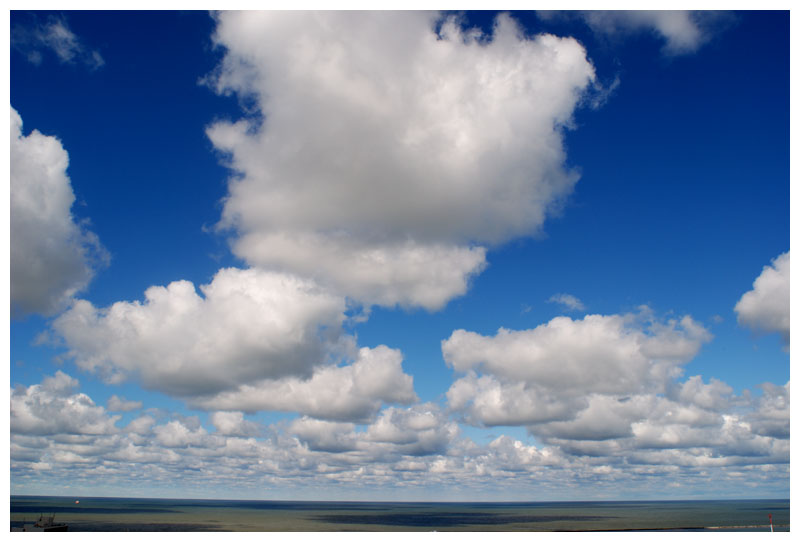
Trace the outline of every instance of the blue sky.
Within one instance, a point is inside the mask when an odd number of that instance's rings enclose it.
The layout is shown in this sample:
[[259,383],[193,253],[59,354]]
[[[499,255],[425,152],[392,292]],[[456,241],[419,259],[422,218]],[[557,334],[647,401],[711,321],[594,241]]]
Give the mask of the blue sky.
[[10,16],[11,185],[10,472],[11,493],[276,498],[416,499],[458,500],[535,500],[789,496],[789,12],[352,13],[14,12]]

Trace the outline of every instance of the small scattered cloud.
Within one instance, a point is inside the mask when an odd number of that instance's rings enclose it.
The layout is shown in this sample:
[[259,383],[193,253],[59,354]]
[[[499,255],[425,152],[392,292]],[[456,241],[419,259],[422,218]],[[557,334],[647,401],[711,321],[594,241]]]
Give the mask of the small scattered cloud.
[[95,70],[103,66],[105,62],[99,51],[88,48],[78,36],[71,31],[64,18],[52,17],[44,24],[36,22],[30,25],[16,24],[11,31],[11,46],[24,55],[29,62],[37,65],[42,63],[44,51],[51,51],[61,63],[73,64],[77,63],[85,65],[91,70]]
[[692,11],[614,11],[591,11],[583,12],[583,18],[594,31],[609,34],[643,31],[649,31],[657,34],[665,41],[664,52],[671,55],[683,54],[693,52],[704,42],[706,38]]
[[737,321],[740,325],[749,327],[755,331],[769,333],[778,332],[781,337],[788,351],[790,343],[790,254],[788,251],[776,257],[769,265],[764,267],[761,273],[755,280],[753,284],[753,289],[743,294],[733,309],[737,314]]
[[143,405],[142,401],[127,400],[116,395],[112,395],[107,402],[107,409],[112,412],[128,412],[141,409]]
[[644,32],[650,32],[664,41],[663,54],[667,56],[675,56],[693,53],[705,44],[717,33],[730,24],[732,16],[724,12],[704,11],[657,10],[607,10],[601,11],[553,12],[538,12],[539,17],[544,20],[559,18],[577,18],[583,21],[597,34],[612,37]]
[[569,294],[562,293],[560,294],[556,294],[550,297],[546,302],[552,303],[556,303],[560,304],[569,310],[574,311],[581,311],[585,310],[585,306],[579,299],[574,296]]

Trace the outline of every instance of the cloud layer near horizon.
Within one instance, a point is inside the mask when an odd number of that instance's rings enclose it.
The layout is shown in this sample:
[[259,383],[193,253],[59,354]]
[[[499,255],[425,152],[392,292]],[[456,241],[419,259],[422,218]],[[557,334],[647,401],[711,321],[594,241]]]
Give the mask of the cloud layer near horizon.
[[562,134],[582,96],[594,80],[594,71],[578,41],[547,35],[527,37],[508,15],[499,15],[491,37],[460,27],[454,19],[445,19],[436,33],[437,15],[425,12],[313,13],[220,13],[214,41],[226,51],[223,63],[210,81],[220,93],[234,93],[248,100],[260,116],[212,125],[207,132],[214,145],[229,156],[229,165],[237,174],[231,178],[220,226],[234,230],[232,249],[251,265],[308,275],[363,304],[422,306],[434,310],[466,291],[469,277],[485,267],[485,247],[538,232],[546,218],[572,190],[578,176],[566,168]]
[[78,381],[61,372],[37,385],[11,390],[11,469],[18,484],[66,483],[73,488],[89,488],[99,475],[110,480],[110,488],[122,484],[137,492],[167,489],[188,468],[194,473],[183,489],[201,491],[269,487],[271,492],[324,486],[328,492],[364,490],[403,492],[435,487],[455,492],[483,489],[522,495],[534,486],[557,499],[599,494],[622,483],[632,495],[661,496],[665,479],[696,495],[743,484],[764,487],[788,477],[789,445],[789,386],[765,386],[758,397],[747,392],[737,397],[718,380],[706,385],[696,376],[678,385],[670,398],[636,396],[623,405],[593,395],[599,413],[610,414],[611,422],[635,410],[641,411],[631,435],[609,435],[591,440],[570,439],[561,427],[540,446],[527,444],[506,435],[480,445],[461,434],[456,423],[435,403],[386,408],[372,423],[360,428],[352,423],[299,418],[290,423],[266,425],[245,418],[241,412],[213,412],[206,428],[198,418],[167,414],[151,409],[139,411],[127,425],[77,390]]

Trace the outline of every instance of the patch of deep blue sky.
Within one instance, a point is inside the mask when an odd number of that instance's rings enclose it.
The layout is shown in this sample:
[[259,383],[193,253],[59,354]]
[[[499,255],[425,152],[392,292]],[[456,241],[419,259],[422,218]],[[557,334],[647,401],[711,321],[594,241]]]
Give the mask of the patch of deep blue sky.
[[[363,346],[383,344],[403,350],[405,371],[412,374],[421,400],[441,400],[454,376],[442,360],[440,343],[458,327],[490,335],[500,327],[530,329],[562,313],[579,319],[584,313],[621,314],[647,303],[658,316],[691,314],[716,336],[686,368],[686,374],[720,378],[739,392],[767,381],[782,385],[789,379],[789,361],[776,335],[757,337],[737,325],[733,306],[770,260],[789,249],[789,21],[787,12],[746,12],[730,16],[697,52],[678,56],[663,55],[663,41],[646,32],[614,38],[599,37],[577,20],[539,20],[533,12],[513,14],[531,34],[543,31],[576,38],[583,43],[603,85],[619,84],[601,107],[581,107],[565,140],[568,165],[581,170],[581,179],[560,216],[549,218],[540,237],[515,241],[488,253],[489,267],[474,279],[469,292],[440,311],[374,309],[368,322],[353,327]],[[218,96],[198,82],[215,68],[223,53],[211,46],[214,22],[205,12],[11,12],[11,26],[61,17],[88,48],[99,51],[106,63],[98,69],[60,63],[48,52],[36,66],[11,49],[11,103],[23,117],[25,134],[34,129],[60,138],[70,157],[69,175],[78,200],[73,214],[87,219],[112,257],[109,267],[100,270],[83,296],[98,306],[142,298],[145,288],[181,279],[206,284],[220,267],[244,264],[230,255],[224,236],[210,230],[219,218],[228,175],[203,130],[217,118],[239,119],[245,113],[235,97]],[[32,385],[60,367],[81,380],[82,389],[101,404],[113,393],[172,410],[188,412],[179,401],[139,390],[133,383],[107,388],[69,362],[59,363],[60,348],[31,344],[47,322],[34,316],[11,324],[11,384]],[[570,293],[583,301],[587,310],[570,312],[547,300],[556,293]],[[493,12],[464,13],[466,24],[490,29]]]

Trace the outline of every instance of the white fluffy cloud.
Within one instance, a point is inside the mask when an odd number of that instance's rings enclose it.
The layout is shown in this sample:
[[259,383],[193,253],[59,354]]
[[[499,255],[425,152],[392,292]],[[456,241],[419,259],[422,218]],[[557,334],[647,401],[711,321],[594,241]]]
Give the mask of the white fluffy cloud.
[[244,384],[235,389],[208,396],[195,397],[191,401],[191,405],[210,410],[243,410],[249,412],[267,410],[296,412],[317,418],[331,420],[367,421],[378,411],[383,403],[410,403],[417,399],[413,389],[413,378],[402,371],[402,356],[400,351],[383,346],[375,348],[361,348],[352,364],[341,366],[331,365],[319,367],[309,379],[290,377],[278,379],[265,379],[258,382]]
[[622,397],[613,395],[593,394],[587,398],[587,407],[569,419],[548,421],[529,425],[528,430],[548,446],[571,458],[590,457],[617,471],[657,465],[667,467],[676,472],[684,468],[698,468],[785,464],[789,462],[788,403],[788,387],[767,386],[761,397],[753,398],[749,393],[736,397],[729,386],[715,380],[705,385],[700,377],[693,377],[683,383],[675,385],[666,395],[643,393]]
[[249,263],[266,268],[273,268],[312,277],[362,302],[387,306],[417,304],[432,310],[441,308],[452,298],[466,293],[470,277],[485,268],[485,248],[421,243],[410,240],[399,242],[361,242],[346,235],[297,234],[244,234],[237,242],[237,252],[248,255]]
[[[631,395],[643,393],[663,393],[682,370],[681,366],[694,357],[703,343],[711,339],[708,331],[689,317],[662,322],[652,319],[647,309],[638,314],[614,315],[588,315],[580,321],[560,316],[531,330],[513,331],[501,328],[493,338],[457,329],[441,346],[446,363],[460,372],[468,373],[453,384],[447,394],[451,408],[464,412],[470,422],[485,425],[531,425],[552,422],[575,421],[581,412],[604,412],[609,416],[599,425],[595,424],[591,430],[615,434],[614,419],[618,416],[617,405],[604,402],[603,397],[627,398]],[[592,420],[578,421],[588,427],[594,425]]]
[[103,407],[96,405],[87,395],[74,392],[78,385],[78,381],[59,370],[54,376],[45,378],[42,383],[26,387],[20,387],[11,391],[11,431],[16,434],[41,435],[73,434],[80,435],[94,435],[115,433],[116,429],[114,424],[121,416],[109,416]]
[[508,15],[499,16],[492,37],[461,29],[454,19],[445,20],[436,34],[437,15],[428,12],[242,13],[219,13],[215,42],[225,48],[225,58],[212,82],[219,92],[246,96],[263,116],[234,123],[218,122],[207,131],[215,146],[227,154],[236,176],[231,179],[220,226],[235,229],[234,252],[253,265],[309,275],[365,304],[417,305],[435,310],[466,290],[467,280],[485,266],[485,246],[538,231],[546,217],[571,192],[578,175],[565,169],[562,133],[582,95],[594,79],[594,71],[578,41],[547,35],[526,38]]
[[753,289],[745,293],[734,307],[738,323],[763,332],[779,332],[788,349],[790,342],[790,253],[786,252],[773,260],[770,265],[764,267],[761,274],[756,278],[753,284]]
[[257,435],[260,430],[257,423],[244,419],[244,414],[241,412],[231,411],[229,412],[216,412],[211,414],[210,419],[211,423],[215,426],[217,433],[223,435],[247,437]]
[[57,138],[44,135],[35,130],[25,137],[22,132],[22,119],[12,107],[10,113],[10,256],[11,302],[12,312],[51,315],[63,308],[72,296],[86,286],[93,274],[93,268],[107,257],[96,236],[74,221],[70,211],[75,198],[67,172],[68,155]]
[[[588,315],[580,321],[560,316],[531,330],[513,331],[501,328],[493,338],[458,329],[441,345],[445,361],[456,370],[469,373],[457,381],[448,392],[448,398],[454,408],[467,410],[476,421],[493,425],[514,424],[562,418],[585,406],[585,397],[590,394],[629,394],[647,390],[662,391],[669,379],[680,374],[681,366],[695,356],[702,344],[711,338],[708,331],[688,316],[663,323],[651,319],[647,310],[637,315]],[[479,378],[474,371],[484,372]]]
[[755,434],[788,440],[790,435],[790,383],[782,386],[766,383],[761,386],[763,392],[754,402],[756,406],[746,419]]
[[384,445],[391,445],[396,453],[400,453],[404,455],[419,456],[447,453],[449,446],[459,434],[458,425],[446,417],[435,404],[425,403],[404,409],[392,407],[385,409],[377,420],[366,430],[366,439],[372,442]]
[[[99,373],[111,383],[134,377],[146,387],[184,399],[193,406],[208,410],[252,412],[266,410],[297,412],[319,418],[364,421],[375,415],[384,403],[409,403],[416,400],[412,377],[403,372],[401,352],[384,346],[355,349],[353,338],[342,334],[345,300],[318,287],[314,282],[281,273],[230,268],[220,270],[209,284],[200,286],[201,296],[190,281],[176,281],[165,287],[150,287],[145,293],[145,302],[118,302],[107,308],[96,308],[89,301],[79,300],[51,324],[64,340],[79,367]],[[222,431],[232,430],[230,414],[215,415]],[[121,401],[109,401],[109,408],[120,409]]]
[[310,377],[314,367],[323,363],[331,346],[338,340],[345,307],[343,299],[320,290],[313,283],[284,274],[230,268],[220,270],[209,284],[200,286],[202,297],[191,282],[177,280],[166,287],[151,287],[145,293],[145,302],[118,302],[106,309],[98,309],[86,300],[76,301],[71,308],[54,321],[53,327],[66,341],[70,353],[80,368],[99,372],[112,381],[119,381],[131,375],[138,377],[145,387],[178,396],[190,396],[221,392],[255,380],[291,376]]
[[178,448],[190,446],[201,446],[208,445],[208,441],[212,438],[206,430],[197,423],[185,423],[178,420],[173,420],[165,424],[156,426],[152,430],[156,441],[160,445],[169,448]]
[[378,460],[385,460],[389,457],[411,456],[415,457],[447,453],[449,446],[459,434],[457,423],[449,421],[437,405],[430,403],[415,405],[409,408],[390,407],[384,410],[378,418],[363,431],[356,431],[356,426],[351,423],[342,423],[303,418],[295,420],[289,427],[289,432],[298,437],[303,444],[315,451],[336,453],[355,452],[367,463]]
[[457,371],[467,373],[453,384],[447,394],[449,406],[472,425],[520,425],[545,444],[570,457],[595,457],[610,465],[652,465],[679,465],[690,467],[775,464],[788,461],[789,386],[764,385],[761,397],[735,396],[731,387],[714,378],[707,383],[698,375],[679,382],[684,366],[711,337],[707,330],[689,317],[659,322],[646,309],[636,315],[589,315],[579,321],[561,316],[532,330],[512,331],[501,329],[493,338],[458,329],[441,345],[446,361]]

